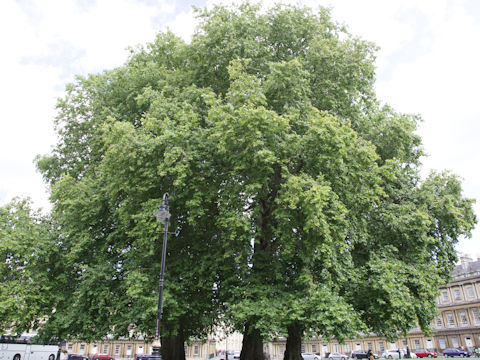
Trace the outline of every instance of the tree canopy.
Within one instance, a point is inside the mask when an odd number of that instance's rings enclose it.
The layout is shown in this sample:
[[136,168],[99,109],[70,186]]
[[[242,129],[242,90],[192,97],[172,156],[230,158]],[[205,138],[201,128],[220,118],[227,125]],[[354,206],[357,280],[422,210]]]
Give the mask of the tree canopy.
[[340,340],[369,330],[392,338],[418,324],[426,332],[435,313],[436,286],[446,281],[456,259],[454,247],[460,236],[468,236],[476,220],[472,210],[472,200],[463,198],[460,181],[449,172],[433,173],[425,180],[420,177],[422,143],[416,131],[420,117],[399,113],[375,100],[375,45],[354,36],[332,20],[328,10],[279,5],[267,11],[247,2],[235,8],[217,6],[210,10],[196,10],[200,24],[189,45],[170,32],[160,33],[154,42],[133,51],[124,66],[77,79],[67,87],[65,97],[58,102],[57,130],[60,140],[52,153],[38,158],[37,165],[51,189],[53,237],[61,247],[61,270],[57,277],[63,289],[50,304],[53,310],[39,330],[41,335],[91,340],[107,336],[154,335],[162,228],[152,215],[164,192],[170,192],[172,229],[178,228],[178,236],[169,241],[166,271],[165,304],[161,333],[166,359],[183,358],[183,340],[207,335],[217,324],[245,332],[242,360],[262,359],[262,339],[288,335],[286,359],[300,359],[301,336],[335,337]]
[[18,333],[40,326],[47,316],[52,314],[51,305],[59,289],[56,286],[58,276],[61,276],[57,268],[58,252],[57,243],[51,236],[49,219],[39,212],[33,210],[29,199],[21,199],[17,198],[0,208],[0,330],[9,329]]

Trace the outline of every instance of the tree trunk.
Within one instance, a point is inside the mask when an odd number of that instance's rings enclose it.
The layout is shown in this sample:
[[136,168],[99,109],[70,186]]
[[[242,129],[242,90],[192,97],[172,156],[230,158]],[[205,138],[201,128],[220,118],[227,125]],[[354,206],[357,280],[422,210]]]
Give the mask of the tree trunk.
[[170,337],[162,337],[162,346],[161,348],[162,360],[185,360],[185,350],[184,345],[185,341],[182,330],[178,335]]
[[286,348],[284,358],[284,360],[303,360],[301,353],[302,336],[304,331],[303,327],[298,322],[294,322],[287,327],[288,332],[288,336],[286,344]]
[[240,358],[240,360],[264,360],[263,349],[263,341],[259,330],[255,328],[251,325],[248,322],[245,327]]

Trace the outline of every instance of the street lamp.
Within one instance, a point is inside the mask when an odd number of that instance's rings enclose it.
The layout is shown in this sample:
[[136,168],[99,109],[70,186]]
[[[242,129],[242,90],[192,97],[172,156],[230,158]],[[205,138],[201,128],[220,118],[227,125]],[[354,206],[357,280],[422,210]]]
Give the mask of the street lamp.
[[161,347],[160,336],[160,327],[162,311],[163,287],[164,282],[165,260],[167,243],[168,225],[170,217],[169,208],[169,194],[166,192],[163,196],[162,203],[157,210],[153,213],[157,219],[161,222],[165,222],[163,244],[162,249],[161,264],[161,268],[159,286],[159,293],[157,313],[156,323],[155,336],[152,346],[152,355],[160,357],[161,360],[160,347]]

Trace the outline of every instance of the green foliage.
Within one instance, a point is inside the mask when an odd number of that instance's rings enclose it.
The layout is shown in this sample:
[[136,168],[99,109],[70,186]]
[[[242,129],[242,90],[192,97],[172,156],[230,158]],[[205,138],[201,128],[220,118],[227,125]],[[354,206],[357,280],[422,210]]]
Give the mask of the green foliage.
[[38,212],[33,210],[29,199],[15,199],[0,208],[0,331],[4,332],[8,329],[13,333],[21,334],[22,332],[37,328],[43,320],[44,316],[52,311],[51,305],[58,290],[52,280],[56,274],[56,260],[58,255],[54,243],[49,234],[49,221]]
[[460,182],[450,174],[434,174],[423,182],[419,176],[421,141],[415,133],[419,119],[378,104],[373,91],[375,46],[352,36],[333,21],[325,8],[316,13],[306,8],[279,6],[263,13],[258,6],[245,3],[236,8],[217,7],[196,11],[201,23],[189,45],[169,33],[158,35],[153,43],[134,51],[125,66],[99,74],[76,78],[58,104],[57,126],[60,140],[52,154],[38,158],[37,165],[52,189],[54,233],[62,246],[60,271],[55,283],[63,289],[46,324],[42,328],[43,334],[95,340],[107,335],[126,336],[131,332],[151,336],[154,331],[162,228],[151,215],[165,191],[171,195],[172,229],[179,228],[179,237],[169,236],[162,335],[204,336],[221,322],[236,329],[252,328],[271,338],[286,334],[292,323],[307,334],[343,339],[362,331],[372,331],[392,337],[418,324],[426,331],[433,316],[437,285],[445,281],[455,259],[454,246],[459,236],[468,235],[475,221],[471,200],[462,197]]

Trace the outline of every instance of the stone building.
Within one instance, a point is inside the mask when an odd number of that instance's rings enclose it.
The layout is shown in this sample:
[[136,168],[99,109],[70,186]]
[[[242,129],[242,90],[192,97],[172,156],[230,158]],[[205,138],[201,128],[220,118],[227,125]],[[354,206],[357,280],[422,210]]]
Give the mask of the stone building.
[[[463,347],[471,351],[476,347],[480,347],[480,259],[473,261],[468,255],[462,255],[460,264],[452,271],[452,280],[447,284],[439,288],[439,295],[437,299],[438,315],[431,324],[434,331],[433,336],[427,337],[417,328],[410,331],[406,338],[401,338],[394,342],[387,342],[384,338],[378,337],[372,334],[363,338],[352,340],[346,340],[344,345],[334,341],[328,342],[319,339],[313,339],[302,344],[302,352],[308,352],[317,353],[323,356],[330,352],[338,352],[349,355],[354,350],[371,350],[380,355],[386,350],[402,348],[406,349],[408,345],[410,350],[421,349],[427,349],[442,353],[443,349],[450,347]],[[285,340],[280,338],[278,342],[271,343],[270,350],[271,359],[282,359],[285,348]]]
[[[109,340],[101,342],[92,343],[78,342],[67,342],[64,347],[70,353],[85,355],[90,357],[95,354],[106,354],[111,356],[118,360],[121,359],[132,359],[138,354],[151,354],[152,349],[151,344],[142,340],[120,339],[118,340]],[[211,340],[205,341],[191,341],[189,345],[185,344],[186,357],[190,360],[194,360],[207,359],[211,357],[215,354],[215,341]]]
[[[437,302],[439,313],[432,325],[434,332],[432,336],[427,337],[418,329],[412,329],[405,338],[400,338],[393,342],[388,342],[383,338],[373,334],[359,339],[347,340],[342,344],[335,341],[326,342],[319,338],[305,342],[302,346],[302,352],[318,353],[324,356],[332,351],[350,355],[353,350],[370,350],[381,355],[385,350],[409,348],[412,352],[416,349],[428,349],[441,353],[446,347],[463,347],[471,351],[475,347],[480,347],[480,259],[473,261],[469,256],[461,256],[461,262],[452,273],[452,281],[445,285],[440,287]],[[98,353],[109,354],[118,359],[132,359],[136,354],[151,353],[151,345],[141,340],[119,340],[93,344],[81,343],[66,343],[69,352],[88,355]],[[220,332],[205,341],[193,341],[190,345],[186,345],[186,355],[188,360],[196,360],[212,358],[219,350],[241,350],[241,334],[227,334]],[[264,350],[269,355],[271,360],[281,360],[285,351],[286,339],[281,338],[275,342],[265,343]]]
[[464,347],[470,349],[474,347],[480,346],[480,259],[473,262],[469,256],[462,256],[460,265],[458,265],[452,274],[452,281],[446,285],[440,287],[440,295],[437,300],[437,305],[440,312],[433,325],[435,329],[435,348],[440,349],[447,347]]

